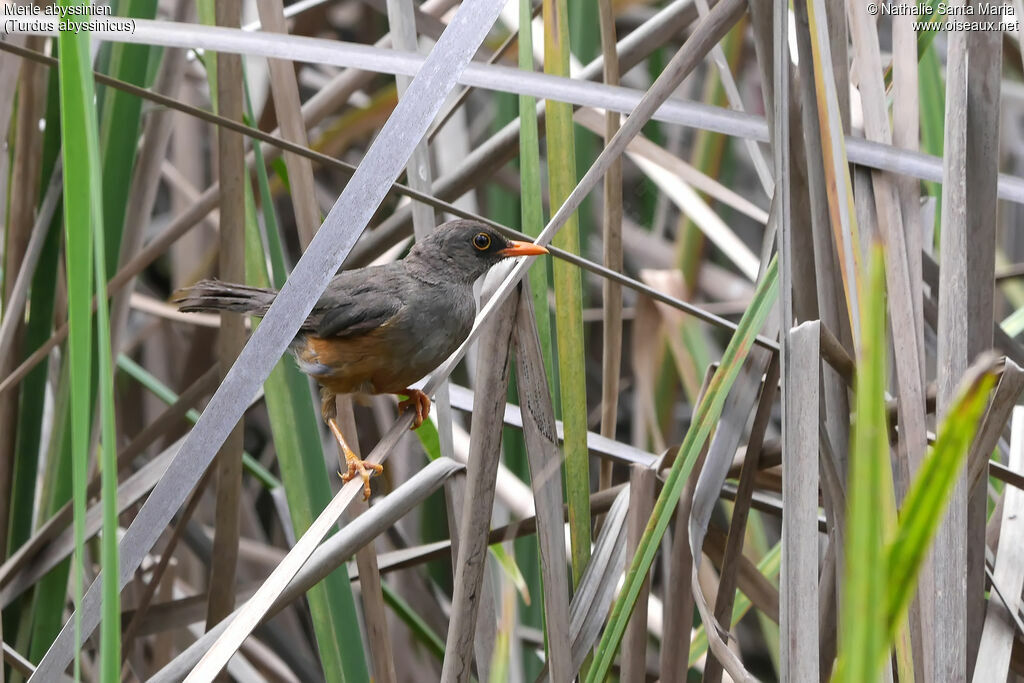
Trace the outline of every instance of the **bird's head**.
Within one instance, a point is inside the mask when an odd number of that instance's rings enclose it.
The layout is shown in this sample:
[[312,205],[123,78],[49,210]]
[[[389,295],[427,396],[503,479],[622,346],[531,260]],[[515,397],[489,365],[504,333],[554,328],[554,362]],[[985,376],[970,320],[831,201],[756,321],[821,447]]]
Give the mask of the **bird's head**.
[[424,266],[441,273],[446,277],[472,283],[500,260],[511,257],[546,254],[548,249],[532,243],[510,240],[492,228],[480,222],[469,220],[454,220],[439,226],[423,240],[415,245],[407,258],[420,266]]

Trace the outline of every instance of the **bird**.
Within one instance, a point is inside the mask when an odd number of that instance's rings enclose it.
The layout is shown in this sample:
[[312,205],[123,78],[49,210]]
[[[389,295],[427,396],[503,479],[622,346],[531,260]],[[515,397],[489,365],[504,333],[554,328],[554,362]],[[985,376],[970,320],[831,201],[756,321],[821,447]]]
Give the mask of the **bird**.
[[[472,284],[493,266],[507,258],[548,254],[546,247],[529,242],[511,240],[484,223],[460,218],[438,226],[410,249],[405,258],[387,264],[344,270],[332,278],[288,347],[300,370],[315,379],[321,388],[321,414],[346,460],[347,472],[338,472],[345,484],[357,475],[363,480],[364,499],[370,499],[370,477],[382,473],[383,466],[359,459],[348,445],[336,421],[335,395],[341,394],[394,394],[407,397],[399,403],[399,411],[414,410],[413,430],[419,427],[428,416],[431,402],[425,392],[410,387],[444,362],[468,337],[477,314]],[[231,312],[263,317],[277,296],[277,290],[207,279],[175,293],[172,299],[182,312]]]

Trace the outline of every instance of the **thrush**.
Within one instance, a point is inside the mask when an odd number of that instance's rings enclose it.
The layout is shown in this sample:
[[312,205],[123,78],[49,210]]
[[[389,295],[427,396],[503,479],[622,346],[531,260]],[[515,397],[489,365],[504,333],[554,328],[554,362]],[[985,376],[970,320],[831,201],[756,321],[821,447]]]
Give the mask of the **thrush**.
[[[392,263],[344,271],[332,278],[289,347],[301,370],[315,379],[321,387],[322,415],[346,459],[347,471],[341,475],[346,484],[358,474],[363,480],[364,498],[370,498],[370,477],[381,472],[383,466],[359,459],[347,444],[335,418],[335,395],[354,393],[405,395],[398,408],[416,412],[412,428],[418,428],[430,412],[430,399],[424,392],[410,387],[446,360],[470,334],[477,311],[471,285],[486,271],[505,258],[548,253],[544,247],[527,242],[512,241],[479,221],[456,220],[443,224],[413,246],[405,258]],[[176,293],[174,300],[184,312],[227,311],[264,317],[278,291],[213,280],[205,280]]]

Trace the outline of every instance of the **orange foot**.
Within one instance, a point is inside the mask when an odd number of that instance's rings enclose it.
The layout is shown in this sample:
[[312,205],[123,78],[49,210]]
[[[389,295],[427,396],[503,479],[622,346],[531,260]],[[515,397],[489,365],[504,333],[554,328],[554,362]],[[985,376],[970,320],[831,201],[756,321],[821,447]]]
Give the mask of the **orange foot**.
[[371,495],[370,480],[372,476],[380,474],[383,470],[382,465],[359,459],[353,456],[352,458],[347,458],[347,472],[343,473],[340,470],[338,473],[344,483],[347,483],[359,475],[363,482],[364,500],[368,500]]
[[407,389],[402,392],[410,398],[399,402],[398,406],[400,411],[404,411],[411,408],[415,411],[415,419],[410,429],[416,429],[420,427],[429,414],[431,403],[430,399],[424,392],[414,389]]
[[[382,465],[360,459],[348,446],[334,417],[329,417],[326,421],[338,444],[340,452],[345,456],[347,471],[338,473],[344,483],[348,483],[358,474],[363,482],[364,501],[371,497],[370,478],[383,471]],[[334,410],[333,394],[329,402],[331,411]],[[325,398],[324,407],[324,412],[326,416],[328,402]]]

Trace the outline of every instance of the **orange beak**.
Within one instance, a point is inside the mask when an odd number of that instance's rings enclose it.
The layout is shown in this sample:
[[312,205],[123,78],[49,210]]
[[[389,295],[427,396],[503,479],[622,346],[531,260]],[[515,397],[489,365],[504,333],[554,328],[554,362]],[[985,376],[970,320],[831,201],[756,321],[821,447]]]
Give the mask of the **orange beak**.
[[510,246],[497,252],[500,256],[507,257],[513,257],[548,254],[548,250],[544,247],[530,242],[518,241],[510,241]]

